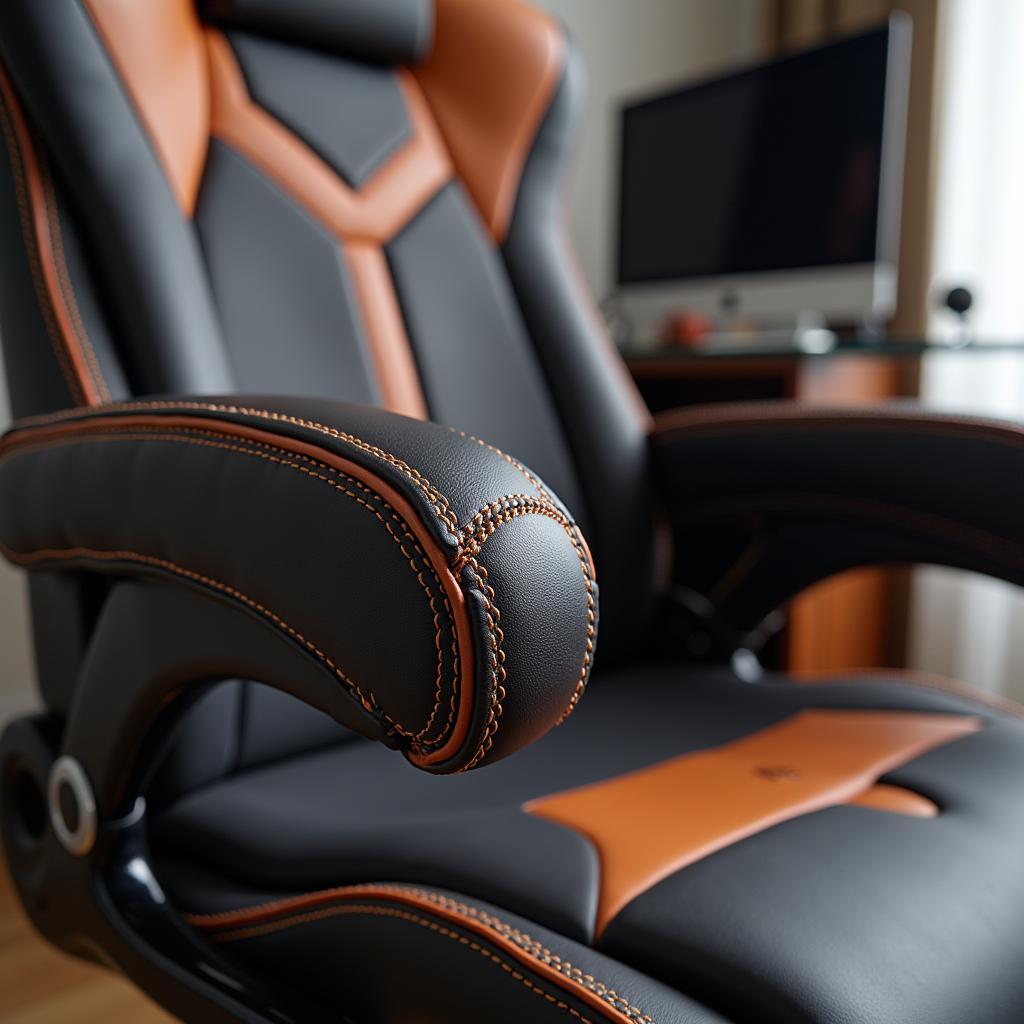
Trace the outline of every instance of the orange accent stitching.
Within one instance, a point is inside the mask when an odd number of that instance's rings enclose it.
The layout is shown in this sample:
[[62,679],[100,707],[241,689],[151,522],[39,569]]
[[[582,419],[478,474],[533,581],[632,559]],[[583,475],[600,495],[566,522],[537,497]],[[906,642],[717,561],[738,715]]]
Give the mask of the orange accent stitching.
[[40,259],[32,219],[30,214],[24,170],[22,164],[24,157],[12,125],[5,97],[0,99],[0,129],[3,133],[8,153],[22,233],[25,242],[26,252],[40,310],[61,373],[68,388],[72,401],[77,405],[84,405],[85,399],[81,386],[74,373],[67,354],[64,350],[60,333],[45,286],[40,265]]
[[504,684],[508,680],[505,665],[506,655],[503,647],[504,633],[500,625],[501,615],[496,603],[495,591],[489,582],[487,570],[472,556],[468,561],[483,598],[485,614],[491,645],[489,656],[490,668],[489,672],[492,683],[488,715],[481,741],[474,755],[461,771],[468,771],[476,767],[492,748],[494,737],[498,729],[506,693]]
[[51,173],[45,156],[41,151],[39,155],[40,174],[47,211],[50,238],[53,246],[54,262],[58,280],[72,327],[82,351],[101,404],[108,404],[111,400],[111,395],[101,367],[83,320],[71,280],[64,249],[59,209]]
[[324,901],[359,896],[386,899],[393,896],[423,901],[477,922],[514,944],[521,950],[607,1002],[615,1009],[641,1024],[655,1024],[654,1019],[626,999],[615,990],[553,952],[549,948],[526,933],[508,924],[499,918],[464,902],[422,888],[384,883],[370,883],[328,889],[298,897],[292,897],[269,901],[243,910],[187,915],[187,921],[194,926],[205,930],[226,929],[236,922],[257,915],[285,913],[308,904],[311,898]]
[[557,1007],[575,1017],[583,1024],[593,1024],[590,1018],[583,1016],[578,1010],[536,985],[507,961],[480,944],[443,925],[420,916],[393,908],[368,905],[356,905],[331,908],[299,916],[290,920],[222,934],[216,937],[216,942],[227,943],[267,935],[290,927],[346,915],[368,915],[398,919],[414,923],[444,937],[451,939],[482,955],[501,968],[532,991]]
[[449,428],[452,432],[485,448],[496,454],[522,474],[535,489],[543,496],[550,498],[550,494],[535,475],[521,462],[495,446],[467,432],[453,428]]
[[167,560],[128,550],[103,550],[81,547],[58,549],[40,549],[29,552],[19,552],[0,544],[0,551],[12,562],[22,565],[48,561],[95,560],[115,562],[120,561],[133,562],[172,573],[227,595],[241,602],[267,619],[294,639],[330,668],[369,714],[379,713],[369,698],[330,658],[303,635],[265,606],[230,585]]
[[[566,708],[555,723],[560,726],[571,715],[585,691],[592,659],[596,634],[596,602],[594,598],[594,584],[588,558],[579,540],[575,525],[553,504],[549,493],[520,465],[522,472],[532,480],[544,497],[538,498],[524,494],[508,495],[481,508],[462,529],[464,539],[460,546],[460,553],[453,564],[453,572],[468,564],[475,564],[475,559],[486,541],[502,524],[524,515],[541,515],[552,519],[561,525],[580,560],[587,597],[587,624],[584,656],[579,678]],[[484,442],[478,442],[515,464],[515,460]]]
[[453,571],[459,571],[471,556],[479,554],[487,539],[496,531],[499,526],[516,518],[529,515],[538,515],[553,519],[566,531],[571,527],[566,516],[546,499],[524,494],[509,494],[493,501],[479,509],[461,530],[463,539],[460,545],[460,553],[453,564]]
[[[289,460],[294,459],[316,467],[351,484],[364,494],[381,503],[419,557],[421,566],[426,566],[443,596],[443,588],[424,551],[405,523],[390,504],[361,482],[340,471],[303,455],[291,453],[262,442],[246,440],[245,444],[266,450],[254,451],[237,443],[238,439],[212,431],[201,430],[189,431],[182,428],[149,428],[131,427],[94,431],[88,436],[76,436],[35,446],[28,444],[18,448],[18,454],[80,443],[125,440],[160,440],[221,449],[259,458],[295,470],[321,482],[350,497],[372,514],[385,528],[405,558],[427,598],[435,631],[434,643],[437,654],[437,668],[434,706],[423,728],[414,734],[386,713],[380,705],[373,690],[367,696],[384,721],[399,734],[412,740],[411,749],[416,752],[427,746],[439,746],[446,739],[455,715],[450,714],[443,731],[428,744],[420,743],[436,717],[441,705],[444,662],[440,617],[433,594],[416,563],[393,528],[371,503],[336,481]],[[452,624],[453,652],[458,651],[454,636],[454,615],[447,597],[443,597],[444,607]],[[458,689],[457,673],[452,680],[452,708]],[[215,441],[202,438],[220,439]]]
[[[394,467],[428,497],[435,513],[454,538],[464,536],[465,528],[460,528],[446,496],[417,470],[392,454],[353,435],[321,423],[270,411],[242,406],[186,401],[142,401],[115,403],[105,407],[103,413],[112,412],[166,409],[220,412],[288,423],[321,433],[351,445]],[[556,724],[561,725],[572,713],[585,691],[593,656],[596,633],[596,606],[592,566],[575,525],[557,509],[549,492],[521,463],[492,445],[459,431],[454,431],[493,452],[518,469],[543,497],[544,514],[561,522],[581,563],[587,595],[587,635],[580,674],[572,696]],[[460,542],[453,563],[461,568],[470,566],[485,602],[485,615],[491,642],[492,683],[491,705],[481,744],[465,770],[476,766],[490,750],[501,714],[507,676],[500,617],[493,588],[486,579],[486,572],[474,556],[460,560],[465,553]],[[77,410],[65,410],[56,413],[24,418],[16,425],[15,430],[61,422],[81,415]],[[421,741],[436,717],[437,706],[423,730],[417,736]],[[454,688],[449,712],[456,707]],[[447,723],[441,734],[447,731]]]
[[[349,444],[391,465],[404,475],[429,498],[438,517],[454,536],[458,533],[458,523],[450,509],[448,499],[425,477],[407,463],[388,452],[355,436],[320,423],[267,410],[208,402],[182,401],[138,401],[113,403],[96,412],[100,414],[163,409],[216,412],[255,417],[269,421],[287,423],[320,433]],[[22,418],[13,429],[58,423],[81,415],[83,410],[75,409]]]

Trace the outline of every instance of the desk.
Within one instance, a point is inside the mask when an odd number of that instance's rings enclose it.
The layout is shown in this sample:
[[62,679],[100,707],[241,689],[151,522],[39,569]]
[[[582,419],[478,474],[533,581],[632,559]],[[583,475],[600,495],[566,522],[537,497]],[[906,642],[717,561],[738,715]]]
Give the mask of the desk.
[[[826,404],[866,404],[898,398],[912,398],[918,394],[921,356],[943,353],[968,353],[979,358],[1009,351],[1024,353],[1024,342],[976,343],[958,349],[917,339],[890,339],[881,344],[864,345],[846,339],[828,353],[807,353],[790,346],[747,346],[706,352],[685,348],[623,347],[625,361],[651,411],[715,402],[787,399]],[[765,651],[765,664],[805,676],[877,666],[900,667],[905,663],[909,594],[909,568],[872,568],[849,572],[809,589],[790,604],[786,627]]]

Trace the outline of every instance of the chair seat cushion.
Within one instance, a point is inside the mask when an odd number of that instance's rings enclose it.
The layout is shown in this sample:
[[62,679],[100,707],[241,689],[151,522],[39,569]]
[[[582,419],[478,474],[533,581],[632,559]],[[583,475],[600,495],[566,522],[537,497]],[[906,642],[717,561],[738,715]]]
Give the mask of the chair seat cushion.
[[[373,975],[366,960],[385,955],[396,980],[422,950],[393,957],[396,927],[427,921],[418,931],[435,938],[447,929],[461,941],[430,944],[431,971],[454,985],[464,974],[467,943],[489,951],[577,1016],[634,1020],[743,1020],[952,1024],[976,1018],[995,1024],[1024,1020],[1024,890],[1024,722],[1003,710],[896,675],[810,685],[774,678],[751,684],[722,671],[661,666],[604,674],[568,723],[516,757],[481,772],[441,779],[413,771],[375,744],[355,740],[226,779],[180,799],[153,822],[152,843],[163,883],[176,904],[219,938],[228,935],[232,954],[289,985],[289,969],[321,980],[318,998],[344,1005]],[[826,743],[823,798],[786,813],[753,811],[748,828],[735,830],[737,777],[719,801],[697,806],[685,791],[652,811],[642,791],[617,820],[641,854],[691,812],[702,835],[721,817],[725,837],[651,878],[605,920],[601,912],[612,861],[600,834],[523,806],[567,790],[649,768],[660,774],[682,765],[681,779],[721,784],[721,751],[765,750],[765,737],[774,737],[781,760],[757,765],[757,773],[798,788],[816,782],[785,764],[799,762],[800,731],[839,727],[868,732],[872,744],[892,721],[948,733],[875,760],[878,786],[847,788],[842,731]],[[627,972],[628,1010],[546,980],[491,944],[512,933],[546,937],[528,944],[589,967]],[[465,920],[446,918],[438,899],[504,924],[501,936],[474,934]],[[344,972],[327,928],[345,945],[357,935],[368,941]],[[484,984],[467,997],[481,1020],[499,1018]],[[268,912],[252,909],[277,898],[292,901]],[[355,1005],[384,1006],[360,995]]]

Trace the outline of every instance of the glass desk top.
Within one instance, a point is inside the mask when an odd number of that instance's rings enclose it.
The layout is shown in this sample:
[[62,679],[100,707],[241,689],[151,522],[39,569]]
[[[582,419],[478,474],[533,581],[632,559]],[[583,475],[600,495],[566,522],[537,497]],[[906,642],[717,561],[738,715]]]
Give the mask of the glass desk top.
[[980,339],[957,343],[936,339],[890,337],[867,341],[861,338],[836,335],[830,344],[800,344],[796,340],[782,341],[731,341],[706,347],[698,345],[687,346],[652,342],[622,344],[619,349],[624,359],[632,363],[657,360],[684,361],[773,359],[819,359],[842,355],[852,355],[885,359],[912,358],[941,353],[948,354],[995,355],[1009,353],[1024,353],[1024,338],[1013,340],[1004,339],[988,341]]

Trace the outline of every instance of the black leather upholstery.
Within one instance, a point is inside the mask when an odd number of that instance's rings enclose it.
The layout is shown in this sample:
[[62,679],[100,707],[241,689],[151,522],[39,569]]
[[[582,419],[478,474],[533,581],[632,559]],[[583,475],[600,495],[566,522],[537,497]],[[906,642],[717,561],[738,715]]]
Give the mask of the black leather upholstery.
[[[215,938],[229,954],[241,955],[269,977],[286,977],[326,1006],[341,1001],[366,1020],[492,1021],[513,1024],[525,1021],[599,1021],[608,1013],[635,1024],[723,1024],[723,1017],[644,973],[505,910],[480,902],[467,903],[459,893],[410,889],[420,904],[412,910],[398,899],[408,889],[395,885],[378,894],[356,894],[315,911],[311,921],[303,913],[263,926],[264,934],[238,939],[238,930],[221,929]],[[544,976],[554,970],[572,983],[568,991]],[[339,958],[327,951],[352,948],[352,955]],[[505,941],[493,946],[494,937]]]
[[[384,403],[380,370],[370,352],[373,332],[349,256],[363,238],[339,238],[275,176],[213,132],[191,218],[178,209],[160,157],[121,65],[105,48],[103,31],[79,0],[61,0],[45,7],[19,0],[0,11],[0,55],[55,178],[64,216],[62,243],[89,344],[96,351],[102,396],[241,392],[307,395],[373,404]],[[580,68],[568,49],[546,112],[541,108],[504,240],[491,238],[455,166],[383,243],[398,309],[431,419],[480,436],[525,460],[563,498],[585,531],[610,592],[604,626],[605,658],[623,657],[634,647],[653,600],[645,421],[637,413],[634,390],[611,352],[581,284],[566,268],[571,257],[554,215],[578,104]],[[417,0],[364,4],[240,2],[204,6],[210,24],[224,27],[253,101],[350,184],[369,186],[399,157],[411,125],[405,98],[396,106],[397,61],[412,62],[427,54],[435,36],[433,5]],[[8,317],[26,343],[5,346],[19,417],[70,404],[49,341],[36,338],[46,295],[12,309]],[[354,94],[345,104],[300,102],[291,91],[299,85],[304,95]],[[19,227],[4,255],[26,267]],[[60,603],[37,607],[40,619],[62,616]],[[13,194],[3,221],[15,229],[18,209]],[[91,278],[85,282],[77,252],[85,254]],[[162,7],[185,7],[183,0],[160,0]],[[66,690],[63,676],[47,689]],[[252,736],[257,747],[274,739]]]
[[[661,493],[669,511],[679,550],[677,579],[711,597],[720,615],[741,631],[755,628],[766,615],[815,581],[853,567],[891,562],[933,563],[953,566],[1024,584],[1024,532],[1018,511],[1024,501],[1024,478],[1019,471],[1024,432],[1019,424],[893,405],[875,409],[819,409],[796,403],[776,402],[678,411],[661,418],[652,437]],[[955,484],[950,477],[950,465],[957,467]]]
[[[23,424],[7,437],[0,458],[0,543],[7,558],[36,568],[81,565],[121,573],[157,573],[213,591],[262,616],[310,651],[353,699],[343,724],[375,737],[386,732],[423,767],[449,772],[497,759],[530,742],[570,713],[584,689],[593,659],[597,598],[592,569],[580,533],[557,498],[522,464],[465,434],[372,409],[314,400],[234,398],[130,403]],[[109,515],[110,507],[134,510],[131,517]]]
[[[803,687],[779,677],[744,683],[726,668],[682,665],[655,580],[657,519],[673,526],[676,583],[700,594],[737,639],[801,587],[848,565],[918,557],[1023,581],[1019,429],[908,412],[808,414],[784,405],[680,413],[652,429],[575,268],[562,220],[563,184],[584,90],[581,64],[557,23],[514,0],[10,0],[0,6],[0,325],[17,426],[0,445],[0,539],[9,558],[29,569],[47,735],[19,722],[3,739],[45,761],[51,740],[83,753],[103,820],[99,852],[31,875],[21,896],[41,931],[75,953],[91,942],[170,1007],[189,1006],[257,976],[274,993],[276,1019],[579,1021],[583,1024],[954,1024],[1024,1020],[1024,879],[1023,724],[1015,707],[887,676]],[[528,802],[693,754],[685,763],[793,721],[809,708],[864,722],[960,724],[956,739],[883,761],[881,783],[914,800],[920,814],[853,801],[880,781],[859,762],[832,803],[788,805],[681,865],[675,854],[602,919],[609,860],[599,837],[524,808]],[[640,853],[688,819],[673,789],[636,825],[637,806],[603,811]],[[738,785],[804,784],[782,748]],[[136,893],[108,884],[118,856],[130,843]],[[600,671],[577,710],[594,659],[597,624],[595,566],[602,590]],[[143,905],[169,911],[183,919],[142,937]],[[100,939],[72,915],[86,908],[107,922]],[[173,723],[178,725],[157,776],[146,776]],[[112,930],[130,938],[128,955],[111,955]]]
[[[187,911],[214,912],[262,904],[265,899],[374,880],[456,891],[469,903],[509,908],[568,942],[589,945],[690,995],[731,1020],[957,1024],[973,1019],[1012,1024],[1024,1003],[1024,981],[1003,952],[1024,942],[1024,882],[1016,868],[1024,835],[1024,803],[1017,797],[1024,766],[1024,722],[898,673],[802,686],[771,676],[758,684],[742,683],[728,672],[663,665],[598,676],[576,714],[560,729],[489,771],[444,779],[410,773],[376,746],[359,740],[211,786],[166,810],[155,826],[155,842],[168,859],[163,878]],[[538,796],[631,771],[684,752],[729,742],[809,707],[870,708],[982,714],[984,730],[925,755],[886,775],[884,781],[925,794],[943,808],[937,819],[919,819],[863,807],[834,807],[795,819],[730,846],[671,876],[629,905],[595,942],[593,928],[598,866],[591,844],[561,826],[523,813],[522,804]],[[334,947],[316,927],[296,928],[260,949],[260,940],[236,946],[238,956],[252,954],[266,971],[275,957],[304,958],[311,973],[328,974]],[[670,1019],[638,993],[636,1003],[658,1023]],[[458,985],[460,965],[452,960],[444,984]]]
[[[220,331],[194,228],[182,218],[151,142],[143,133],[138,116],[89,15],[78,0],[57,0],[49,4],[15,3],[0,6],[0,56],[33,125],[74,201],[74,208],[85,229],[100,283],[118,330],[118,351],[135,393],[175,392],[180,394],[230,391],[234,383],[220,340]],[[146,338],[143,347],[132,340]]]

